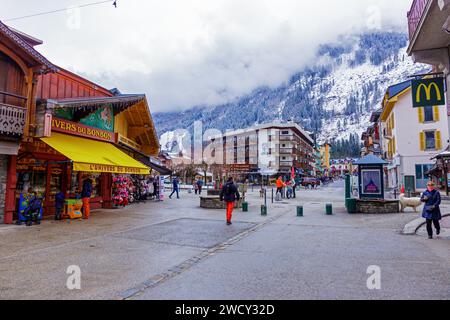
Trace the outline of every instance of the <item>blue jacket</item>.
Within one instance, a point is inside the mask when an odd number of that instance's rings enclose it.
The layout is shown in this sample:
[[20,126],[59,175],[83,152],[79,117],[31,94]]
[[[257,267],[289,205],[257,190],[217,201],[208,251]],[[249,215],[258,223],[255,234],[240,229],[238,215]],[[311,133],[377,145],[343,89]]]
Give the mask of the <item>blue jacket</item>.
[[55,199],[55,206],[58,208],[62,208],[64,206],[65,200],[65,194],[62,192],[58,192],[60,193],[56,194]]
[[83,183],[83,185],[81,195],[82,198],[90,198],[92,194],[92,181],[90,179],[86,179]]
[[[442,219],[441,210],[440,212],[441,197],[440,192],[436,190],[434,190],[431,192],[427,190],[423,194],[421,200],[425,203],[422,216],[423,218],[431,220],[440,220]],[[430,210],[430,207],[433,207],[434,205],[434,209]],[[425,197],[429,198],[427,199],[429,200],[425,200]]]

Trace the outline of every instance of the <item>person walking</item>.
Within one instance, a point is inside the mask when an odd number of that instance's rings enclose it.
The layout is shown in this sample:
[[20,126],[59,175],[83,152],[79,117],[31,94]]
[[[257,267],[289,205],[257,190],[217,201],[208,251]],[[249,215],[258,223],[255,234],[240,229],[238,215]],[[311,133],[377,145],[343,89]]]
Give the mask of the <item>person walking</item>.
[[276,195],[281,194],[282,197],[283,195],[283,188],[286,186],[284,182],[283,183],[283,178],[280,176],[276,182],[276,188],[277,186]]
[[179,194],[179,181],[177,177],[175,177],[172,182],[173,187],[173,191],[169,197],[171,200],[172,198],[172,197],[176,192],[177,196],[177,199],[180,199]]
[[293,190],[293,198],[296,199],[296,192],[297,184],[296,179],[294,176],[291,181],[291,183]]
[[198,195],[198,189],[199,191],[197,180],[196,181],[195,179],[194,184],[195,195]]
[[429,239],[433,239],[433,223],[435,228],[438,236],[441,230],[440,221],[442,217],[440,209],[441,202],[441,198],[440,191],[436,190],[436,186],[434,182],[430,181],[427,186],[427,190],[422,194],[421,201],[425,203],[422,216],[426,220]]
[[202,179],[200,179],[196,181],[198,182],[197,183],[199,195],[201,195],[202,191],[202,190],[204,183]]
[[154,177],[153,184],[153,196],[156,200],[158,197],[158,179],[159,179],[158,177]]
[[63,210],[65,202],[65,194],[61,191],[55,195],[55,220],[57,221],[62,220]]
[[86,178],[83,182],[81,194],[81,196],[83,204],[83,219],[89,219],[90,213],[90,200],[92,193],[92,181],[87,175]]
[[235,204],[235,202],[240,200],[240,195],[237,186],[235,185],[232,177],[230,177],[225,185],[221,190],[220,195],[220,200],[226,202],[227,212],[226,210],[227,218],[227,225],[232,225],[232,221],[231,223],[234,208]]

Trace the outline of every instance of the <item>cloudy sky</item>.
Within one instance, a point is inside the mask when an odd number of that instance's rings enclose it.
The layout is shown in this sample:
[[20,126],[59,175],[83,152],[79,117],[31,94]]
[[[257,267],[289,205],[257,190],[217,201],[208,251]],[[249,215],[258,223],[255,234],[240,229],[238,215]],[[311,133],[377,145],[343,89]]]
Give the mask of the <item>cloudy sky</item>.
[[197,105],[222,103],[249,92],[261,85],[277,86],[314,59],[314,53],[319,44],[337,41],[339,35],[379,29],[407,30],[406,13],[413,0],[186,0],[117,0],[117,10],[109,3],[24,19],[5,21],[12,18],[77,6],[102,0],[0,0],[0,20],[45,41],[38,49],[55,64],[81,74],[108,88],[117,87],[124,93],[145,93],[149,96],[152,112],[180,110]]

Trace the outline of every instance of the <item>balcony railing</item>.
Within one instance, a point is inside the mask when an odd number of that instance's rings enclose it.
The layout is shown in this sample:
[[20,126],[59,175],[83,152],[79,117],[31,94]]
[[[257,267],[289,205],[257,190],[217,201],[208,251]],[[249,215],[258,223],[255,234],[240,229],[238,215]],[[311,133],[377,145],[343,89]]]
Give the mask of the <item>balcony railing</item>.
[[433,0],[414,0],[412,4],[412,6],[408,14],[409,37],[410,40],[412,40],[415,34],[420,23],[426,7],[427,7],[428,2]]
[[0,103],[0,135],[20,136],[18,137],[23,136],[26,119],[26,109],[24,108]]

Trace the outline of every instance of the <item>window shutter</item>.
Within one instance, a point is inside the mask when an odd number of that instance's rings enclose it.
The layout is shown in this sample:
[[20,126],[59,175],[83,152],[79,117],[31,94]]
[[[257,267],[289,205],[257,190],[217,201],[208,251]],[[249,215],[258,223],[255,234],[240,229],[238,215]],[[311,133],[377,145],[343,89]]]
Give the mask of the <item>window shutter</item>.
[[434,106],[433,108],[434,112],[434,120],[435,122],[439,122],[440,120],[439,108],[438,106]]
[[395,155],[397,151],[396,148],[396,138],[394,137],[392,141],[393,149],[393,155]]
[[392,123],[392,129],[395,129],[395,123],[394,114],[392,114],[392,119],[391,117],[392,121],[391,119]]
[[436,148],[437,150],[441,150],[442,148],[442,144],[441,131],[437,130],[439,131],[436,131],[436,137],[435,135],[436,143]]
[[419,124],[420,123],[424,123],[425,118],[424,113],[424,109],[425,108],[421,107],[417,109],[418,111]]
[[425,138],[425,134],[424,132],[420,132],[420,149],[421,151],[425,151],[426,147]]

